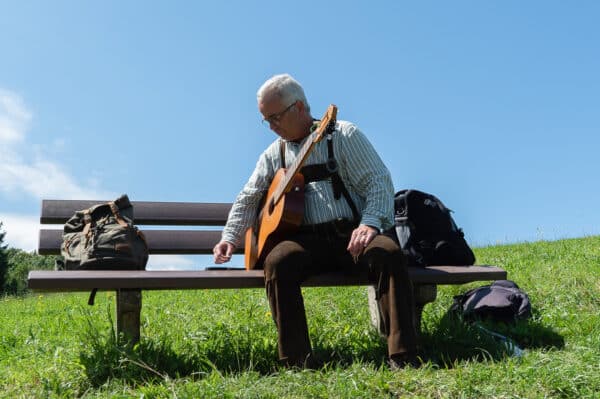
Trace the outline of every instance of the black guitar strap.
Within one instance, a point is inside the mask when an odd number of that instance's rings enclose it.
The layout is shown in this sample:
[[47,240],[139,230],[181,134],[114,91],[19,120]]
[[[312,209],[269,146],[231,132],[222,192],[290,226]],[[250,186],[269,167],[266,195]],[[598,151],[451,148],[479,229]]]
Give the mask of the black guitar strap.
[[[326,163],[309,165],[303,166],[300,171],[303,174],[305,183],[330,179],[332,186],[335,200],[339,200],[343,195],[351,210],[355,221],[360,221],[360,215],[356,206],[343,182],[339,174],[338,164],[334,157],[333,142],[333,133],[334,129],[327,129],[327,136],[328,158]],[[280,157],[282,167],[285,167],[285,141],[280,139]]]

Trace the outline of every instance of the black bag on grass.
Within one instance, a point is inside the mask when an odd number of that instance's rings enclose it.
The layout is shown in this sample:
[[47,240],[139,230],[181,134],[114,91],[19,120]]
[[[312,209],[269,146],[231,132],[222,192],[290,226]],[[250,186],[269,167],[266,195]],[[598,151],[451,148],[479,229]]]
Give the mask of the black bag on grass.
[[438,265],[471,265],[475,263],[475,256],[465,239],[462,229],[458,228],[451,215],[451,211],[434,195],[415,190],[406,190],[397,191],[394,198],[395,206],[395,227],[384,233],[394,239],[400,246],[404,254],[408,257],[409,265],[417,266]]
[[501,322],[513,322],[517,320],[530,318],[531,314],[531,304],[528,296],[524,291],[520,289],[516,283],[510,280],[498,280],[491,284],[472,289],[460,295],[454,296],[454,301],[450,309],[455,312],[462,315],[466,320],[481,319],[490,319]]

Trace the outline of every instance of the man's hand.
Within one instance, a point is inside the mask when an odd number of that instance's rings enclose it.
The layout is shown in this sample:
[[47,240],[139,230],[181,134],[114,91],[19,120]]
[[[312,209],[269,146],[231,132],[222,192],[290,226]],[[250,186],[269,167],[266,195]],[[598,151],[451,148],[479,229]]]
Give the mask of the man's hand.
[[378,235],[378,231],[374,228],[367,225],[361,224],[353,231],[347,249],[354,258],[358,257],[362,252],[367,245],[372,241],[374,237]]
[[236,247],[231,243],[226,241],[221,241],[217,243],[213,249],[214,259],[215,264],[221,264],[230,261],[232,255]]

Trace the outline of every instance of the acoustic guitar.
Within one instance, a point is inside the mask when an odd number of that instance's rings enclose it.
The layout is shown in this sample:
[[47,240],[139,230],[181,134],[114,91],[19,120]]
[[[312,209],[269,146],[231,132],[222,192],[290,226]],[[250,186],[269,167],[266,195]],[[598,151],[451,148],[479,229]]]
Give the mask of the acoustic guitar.
[[262,268],[266,256],[273,248],[278,243],[288,234],[296,230],[302,222],[304,210],[304,176],[299,172],[311,151],[329,129],[335,129],[337,107],[331,103],[322,119],[318,128],[310,134],[290,168],[280,168],[276,173],[265,197],[264,203],[258,215],[256,225],[247,230],[245,238],[245,266],[246,270]]

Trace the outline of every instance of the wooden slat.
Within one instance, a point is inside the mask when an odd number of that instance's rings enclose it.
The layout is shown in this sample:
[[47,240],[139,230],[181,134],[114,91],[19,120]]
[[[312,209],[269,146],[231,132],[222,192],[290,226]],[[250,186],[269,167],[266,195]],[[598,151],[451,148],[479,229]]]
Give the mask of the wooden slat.
[[[247,271],[243,270],[205,270],[203,271],[30,271],[28,279],[29,288],[34,290],[53,291],[87,291],[93,288],[104,290],[125,289],[140,289],[149,290],[174,289],[253,288],[264,287],[264,278],[262,270]],[[476,281],[506,279],[506,272],[499,268],[491,266],[431,266],[426,268],[410,267],[409,271],[412,281],[418,284],[461,284]],[[347,275],[339,273],[315,276],[305,282],[304,286],[325,286],[368,285],[367,275]]]
[[[212,254],[212,250],[214,246],[220,239],[221,235],[221,231],[211,230],[142,230],[147,240],[150,254]],[[60,247],[62,240],[62,230],[41,229],[39,239],[38,250],[39,254],[46,255],[55,255],[60,254]],[[235,252],[238,253],[243,253],[243,245]]]
[[[231,207],[231,203],[207,203],[185,202],[158,202],[132,201],[134,212],[134,222],[139,225],[198,225],[211,226],[224,225]],[[78,210],[86,209],[96,204],[108,202],[104,200],[43,200],[42,205],[40,223],[45,224],[63,224]]]

